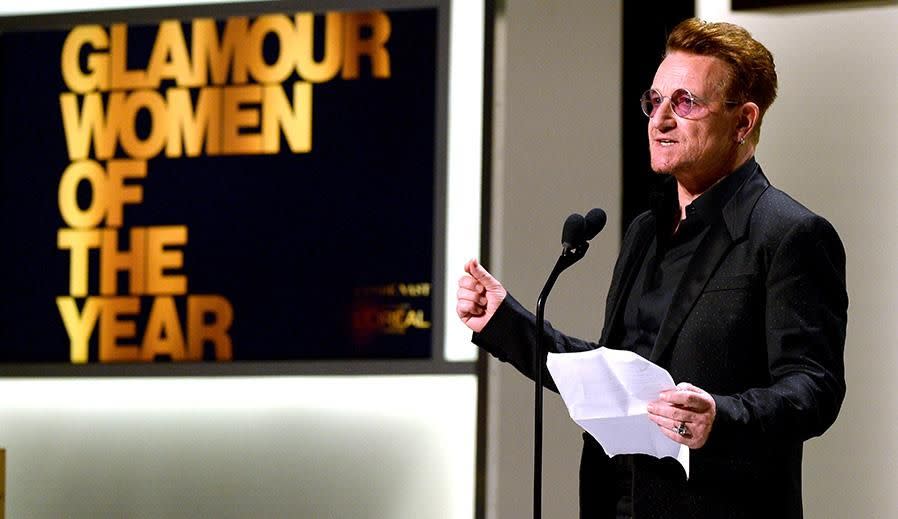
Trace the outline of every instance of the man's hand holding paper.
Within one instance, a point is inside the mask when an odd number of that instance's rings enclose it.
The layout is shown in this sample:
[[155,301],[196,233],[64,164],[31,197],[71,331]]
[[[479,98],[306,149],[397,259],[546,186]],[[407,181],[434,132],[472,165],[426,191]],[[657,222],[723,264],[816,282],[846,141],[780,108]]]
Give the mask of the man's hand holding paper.
[[710,434],[716,414],[716,404],[710,394],[695,386],[685,382],[677,385],[675,389],[661,392],[659,399],[647,405],[648,418],[658,425],[667,437],[692,449],[698,449],[704,445]]
[[[547,366],[573,419],[597,440],[608,455],[641,453],[659,457],[672,457],[678,460],[689,477],[689,447],[705,443],[713,420],[713,399],[705,392],[690,385],[675,386],[668,371],[631,352],[604,348],[589,351],[560,354],[548,353]],[[706,411],[710,399],[711,415]]]

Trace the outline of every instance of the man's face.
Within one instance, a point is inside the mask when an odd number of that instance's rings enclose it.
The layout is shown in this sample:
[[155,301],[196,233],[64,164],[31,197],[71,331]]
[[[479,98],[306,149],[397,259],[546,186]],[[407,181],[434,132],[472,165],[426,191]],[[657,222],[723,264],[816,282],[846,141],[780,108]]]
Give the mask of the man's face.
[[652,168],[655,172],[672,174],[681,180],[690,180],[709,185],[732,171],[735,167],[738,144],[737,129],[738,111],[725,104],[725,93],[723,89],[728,80],[728,64],[717,58],[672,51],[661,63],[655,75],[652,88],[656,90],[663,96],[670,96],[676,89],[685,88],[700,100],[686,117],[675,114],[668,98],[664,98],[647,124]]

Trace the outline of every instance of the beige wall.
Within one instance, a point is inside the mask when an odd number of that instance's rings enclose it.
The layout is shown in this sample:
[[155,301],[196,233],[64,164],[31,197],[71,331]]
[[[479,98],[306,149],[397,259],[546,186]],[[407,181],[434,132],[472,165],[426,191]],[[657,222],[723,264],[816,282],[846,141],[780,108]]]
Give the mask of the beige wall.
[[734,21],[747,27],[775,56],[780,84],[780,96],[766,118],[758,158],[773,183],[830,220],[838,230],[847,248],[850,305],[846,357],[847,396],[838,421],[823,437],[807,442],[804,466],[804,498],[806,518],[898,517],[898,435],[898,379],[894,376],[898,361],[898,289],[898,159],[898,96],[898,2],[861,2],[855,7],[845,4],[830,8],[730,13],[729,2],[704,0],[697,3],[699,14],[707,19]]
[[[593,241],[587,257],[562,275],[547,304],[547,319],[570,334],[595,340],[599,337],[605,295],[620,239],[620,71],[622,2],[616,1],[573,0],[544,2],[508,0],[500,16],[497,38],[496,131],[492,218],[492,269],[518,299],[533,309],[538,294],[560,251],[561,225],[568,214],[602,206],[610,216],[607,228]],[[489,373],[490,409],[488,519],[530,517],[532,506],[533,385],[511,368],[492,360]],[[577,518],[578,468],[581,436],[555,393],[545,392],[543,517]]]
[[[744,25],[774,52],[780,80],[780,96],[766,118],[758,158],[773,183],[833,222],[847,247],[850,303],[846,362],[848,394],[838,421],[823,437],[807,442],[804,469],[805,516],[810,518],[895,517],[898,512],[898,435],[898,382],[894,374],[898,361],[898,269],[893,265],[898,254],[898,152],[898,3],[874,2],[810,8],[732,13],[726,0],[698,0],[698,15],[711,20],[731,20]],[[547,317],[566,331],[585,337],[598,336],[604,296],[619,235],[619,105],[620,2],[531,2],[508,0],[500,21],[497,68],[502,74],[496,88],[497,133],[493,233],[494,267],[510,290],[531,307],[556,255],[561,222],[568,213],[599,205],[609,211],[610,223],[585,260],[563,275],[551,298]],[[531,512],[532,386],[506,366],[491,362],[490,518],[524,518]],[[545,438],[544,515],[553,518],[577,517],[577,462],[580,438],[555,395],[547,399]]]

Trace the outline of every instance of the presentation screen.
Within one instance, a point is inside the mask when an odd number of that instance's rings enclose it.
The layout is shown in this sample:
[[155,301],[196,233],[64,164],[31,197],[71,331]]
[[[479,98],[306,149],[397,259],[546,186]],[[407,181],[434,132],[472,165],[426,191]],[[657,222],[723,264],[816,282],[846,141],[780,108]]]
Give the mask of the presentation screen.
[[0,39],[0,221],[6,232],[6,254],[0,274],[0,362],[8,372],[22,365],[211,365],[289,361],[410,359],[444,363],[448,106],[449,14],[448,3],[332,9],[262,3],[224,9],[213,7],[82,13],[77,16],[6,17]]

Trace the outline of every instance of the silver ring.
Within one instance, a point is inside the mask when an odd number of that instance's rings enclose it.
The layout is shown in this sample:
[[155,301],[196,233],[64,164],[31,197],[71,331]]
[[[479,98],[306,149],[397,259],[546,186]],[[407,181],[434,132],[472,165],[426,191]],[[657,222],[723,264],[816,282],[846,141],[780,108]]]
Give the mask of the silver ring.
[[677,426],[672,427],[672,430],[681,436],[690,438],[691,434],[685,423],[686,422],[682,422]]

